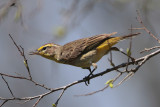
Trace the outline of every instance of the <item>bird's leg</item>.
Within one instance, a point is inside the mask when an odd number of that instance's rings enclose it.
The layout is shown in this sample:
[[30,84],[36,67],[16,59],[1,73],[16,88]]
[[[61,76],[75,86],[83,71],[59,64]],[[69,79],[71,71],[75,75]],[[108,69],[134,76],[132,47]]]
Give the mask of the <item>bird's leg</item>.
[[93,68],[94,68],[90,73],[88,76],[89,78],[92,74],[93,76],[93,72],[97,69],[97,64],[96,63],[92,63]]
[[134,58],[128,55],[122,51],[120,50],[116,47],[111,47],[110,50],[117,51],[118,51],[127,56],[134,62],[136,60]]
[[91,74],[91,72],[92,72],[90,67],[88,68],[87,68]]
[[[89,75],[83,78],[84,82],[85,80],[85,85],[88,86],[89,82]],[[92,72],[90,67],[84,69],[88,69],[90,73]]]
[[[88,68],[87,68],[90,72],[90,73],[87,77],[83,78],[86,79],[85,83],[88,87],[88,84],[90,84],[90,79],[89,79],[91,75],[92,77],[93,73],[97,68],[97,64],[96,63],[92,63],[92,65],[94,69],[92,71],[90,67]],[[89,83],[86,83],[87,82]]]

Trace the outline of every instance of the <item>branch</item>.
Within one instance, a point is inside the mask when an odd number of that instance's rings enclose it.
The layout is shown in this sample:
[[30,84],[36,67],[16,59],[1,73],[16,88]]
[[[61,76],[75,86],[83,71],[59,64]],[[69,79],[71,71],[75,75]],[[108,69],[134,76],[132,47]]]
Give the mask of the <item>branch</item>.
[[[157,40],[159,44],[160,42],[160,40],[153,34],[151,33],[153,32],[151,32],[147,29],[143,23],[142,19],[141,18],[140,12],[137,10],[137,19],[138,21],[146,32],[156,40]],[[134,29],[136,29],[135,27]]]
[[[91,76],[89,79],[91,79],[101,76],[117,69],[125,67],[127,65],[136,64],[134,63],[139,63],[139,65],[134,69],[131,70],[134,72],[135,72],[148,60],[152,57],[160,53],[160,49],[150,54],[140,58],[136,59],[135,62],[129,62],[123,63],[112,68],[110,68],[104,71]],[[81,79],[81,80],[76,81],[72,83],[62,87],[53,89],[43,94],[31,97],[15,98],[17,97],[11,98],[4,98],[0,97],[0,100],[9,100],[7,101],[12,100],[32,100],[37,98],[41,99],[45,96],[57,91],[61,90],[65,90],[72,86],[73,86],[80,83],[85,82],[85,79]],[[62,96],[63,93],[65,92],[61,93]],[[61,96],[59,97],[61,98]],[[38,101],[39,103],[39,100]]]
[[9,101],[7,100],[3,101],[3,102],[0,106],[1,107],[6,103]]
[[[136,67],[133,69],[128,70],[126,69],[122,72],[119,73],[116,78],[112,79],[112,83],[114,83],[122,74],[123,73],[129,72],[128,73],[128,75],[121,80],[123,81],[120,81],[117,85],[113,86],[116,87],[120,85],[125,81],[128,79],[130,79],[138,70],[146,61],[155,56],[158,54],[160,54],[160,49],[156,51],[143,57],[136,59],[134,60],[136,61],[132,61],[120,64],[120,65],[115,66],[112,68],[110,68],[102,72],[96,74],[91,77],[91,79],[96,77],[101,76],[110,72],[116,70],[120,68],[126,67],[130,65],[138,64],[137,67]],[[99,90],[91,92],[86,94],[80,95],[74,95],[77,96],[87,96],[92,95],[105,90],[107,87],[108,89],[109,84],[108,83],[105,87]]]
[[24,49],[20,46],[18,46],[12,37],[10,33],[9,35],[10,37],[16,47],[20,53],[24,60],[24,63],[27,70],[28,71],[29,79],[32,80],[32,78],[29,67],[28,68],[28,63],[26,58],[24,54]]
[[7,86],[7,87],[10,92],[12,96],[13,98],[14,96],[14,95],[8,83],[5,79],[2,74],[0,74],[3,80]]
[[43,97],[44,96],[39,96],[38,100],[37,101],[32,107],[36,107],[36,106],[40,101]]
[[155,49],[160,48],[160,46],[155,46],[151,48],[146,48],[139,53],[141,53],[146,52],[147,50],[147,52],[152,50]]
[[[33,107],[36,107],[39,102],[46,96],[55,92],[58,91],[62,90],[62,91],[56,101],[54,105],[57,106],[65,91],[69,88],[75,85],[83,82],[85,83],[88,78],[91,79],[93,79],[97,77],[100,77],[110,72],[115,71],[119,71],[118,69],[126,67],[128,68],[126,70],[125,68],[123,72],[119,72],[119,74],[113,79],[112,83],[116,81],[123,73],[128,73],[126,77],[119,82],[115,87],[121,84],[135,74],[143,64],[151,58],[160,53],[160,49],[140,58],[129,61],[129,59],[127,62],[117,65],[114,64],[114,66],[96,74],[94,74],[86,79],[86,77],[80,80],[76,81],[64,86],[57,88],[49,88],[43,85],[38,83],[39,82],[34,81],[31,75],[27,60],[24,53],[24,49],[20,46],[18,46],[14,40],[11,35],[9,35],[17,49],[22,57],[23,57],[25,66],[27,70],[29,76],[28,77],[18,76],[11,75],[3,73],[0,73],[1,76],[8,88],[12,96],[13,97],[9,98],[0,97],[0,101],[1,100],[4,102],[0,105],[2,106],[9,101],[17,101],[15,100],[23,101],[27,102],[33,100],[33,99],[37,99],[38,100],[34,103]],[[35,96],[27,97],[16,97],[13,93],[7,82],[4,77],[8,77],[16,79],[23,79],[32,82],[32,83],[41,87],[47,90],[48,91],[41,94]],[[102,89],[92,93],[91,93],[87,95],[91,95],[104,90],[104,89],[108,88],[109,84],[107,86]],[[131,69],[128,69],[129,64],[130,65],[134,65],[137,66]]]

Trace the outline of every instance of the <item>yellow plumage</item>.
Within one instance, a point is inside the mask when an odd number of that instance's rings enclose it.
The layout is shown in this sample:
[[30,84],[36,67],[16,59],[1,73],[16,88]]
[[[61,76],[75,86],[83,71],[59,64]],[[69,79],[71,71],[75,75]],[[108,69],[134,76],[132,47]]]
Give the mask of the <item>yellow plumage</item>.
[[132,34],[126,35],[128,36],[114,37],[109,37],[116,34],[116,32],[114,32],[110,34],[103,34],[81,39],[70,42],[62,46],[51,43],[44,45],[39,48],[34,52],[30,53],[33,55],[35,54],[37,55],[41,55],[41,56],[51,60],[55,61],[59,63],[67,64],[83,68],[91,70],[90,69],[90,65],[94,66],[94,69],[96,69],[96,65],[95,63],[99,61],[99,60],[111,50],[112,46],[119,42],[119,41],[139,34],[141,33]]

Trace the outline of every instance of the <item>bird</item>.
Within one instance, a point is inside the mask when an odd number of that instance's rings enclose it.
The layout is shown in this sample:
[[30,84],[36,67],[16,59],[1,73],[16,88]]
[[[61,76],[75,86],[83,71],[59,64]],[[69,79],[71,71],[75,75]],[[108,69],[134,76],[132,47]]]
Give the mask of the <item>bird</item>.
[[[39,55],[45,58],[49,59],[58,63],[66,64],[74,66],[83,68],[84,69],[88,69],[90,72],[91,73],[87,76],[91,76],[93,72],[97,69],[97,65],[96,63],[105,55],[112,50],[116,50],[115,49],[113,46],[119,42],[119,41],[135,36],[139,35],[141,33],[136,33],[123,36],[115,37],[110,37],[116,34],[118,33],[116,32],[112,32],[114,33],[106,34],[101,34],[89,37],[76,40],[73,41],[65,44],[64,45],[60,45],[52,43],[49,43],[42,46],[35,50],[30,52],[30,55]],[[91,70],[91,66],[93,66],[93,70]]]

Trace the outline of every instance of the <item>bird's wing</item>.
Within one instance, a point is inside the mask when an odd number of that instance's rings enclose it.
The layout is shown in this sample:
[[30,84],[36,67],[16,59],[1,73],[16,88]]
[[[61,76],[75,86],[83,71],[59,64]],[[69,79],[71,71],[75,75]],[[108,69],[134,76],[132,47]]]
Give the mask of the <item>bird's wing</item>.
[[116,32],[114,32],[110,34],[103,34],[94,36],[87,38],[85,38],[73,41],[68,43],[64,45],[62,50],[61,57],[60,59],[63,60],[68,61],[72,60],[85,53],[86,53],[91,50],[96,48],[97,47],[106,40],[110,38],[110,36],[116,34]]

